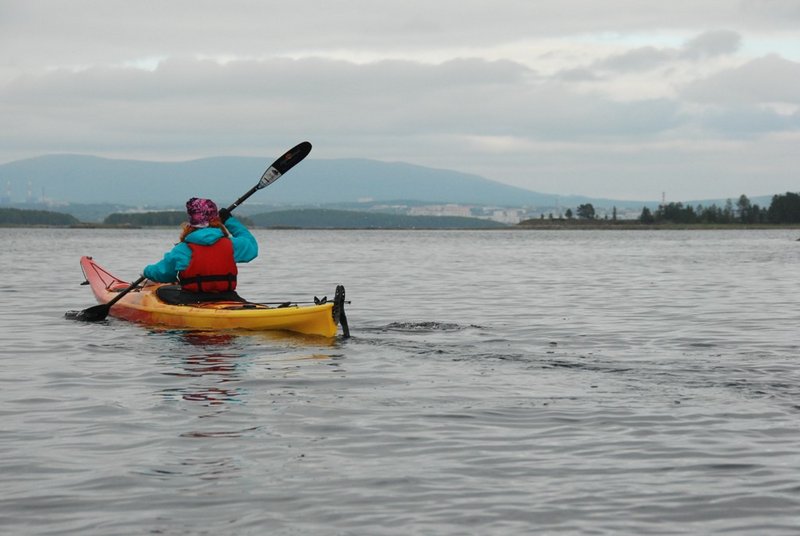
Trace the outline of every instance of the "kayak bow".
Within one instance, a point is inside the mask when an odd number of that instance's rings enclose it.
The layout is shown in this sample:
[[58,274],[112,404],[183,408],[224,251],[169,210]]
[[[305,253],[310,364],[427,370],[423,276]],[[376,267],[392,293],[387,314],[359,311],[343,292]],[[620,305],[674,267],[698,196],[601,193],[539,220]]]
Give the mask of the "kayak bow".
[[[334,301],[318,300],[312,305],[284,303],[274,307],[264,304],[233,300],[174,305],[159,299],[157,289],[171,285],[146,281],[143,286],[134,288],[112,305],[109,315],[119,318],[140,323],[186,329],[213,329],[282,330],[305,334],[332,337],[337,334],[337,326],[341,323],[344,337],[349,336],[344,309],[344,287],[338,286]],[[131,284],[116,277],[100,266],[91,257],[85,256],[80,259],[81,268],[98,302],[104,305],[115,299],[123,291],[129,288]]]

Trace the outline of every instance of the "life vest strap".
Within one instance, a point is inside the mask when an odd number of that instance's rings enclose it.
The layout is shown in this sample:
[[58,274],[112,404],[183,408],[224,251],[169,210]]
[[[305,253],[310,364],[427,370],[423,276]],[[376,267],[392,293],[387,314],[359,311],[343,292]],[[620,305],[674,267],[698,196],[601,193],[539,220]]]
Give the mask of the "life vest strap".
[[209,282],[228,281],[228,287],[227,291],[231,291],[235,288],[234,284],[237,280],[236,274],[229,273],[222,275],[201,275],[183,278],[179,279],[182,286],[196,284],[197,286],[198,292],[205,292],[202,287],[203,282]]

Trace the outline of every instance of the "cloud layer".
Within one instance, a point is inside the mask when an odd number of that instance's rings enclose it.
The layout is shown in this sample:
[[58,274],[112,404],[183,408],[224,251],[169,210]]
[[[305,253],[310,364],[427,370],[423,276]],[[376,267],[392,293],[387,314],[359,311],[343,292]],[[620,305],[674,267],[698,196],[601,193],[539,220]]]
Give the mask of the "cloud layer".
[[0,162],[53,152],[170,160],[232,154],[270,157],[303,138],[314,142],[316,156],[396,160],[481,174],[491,179],[544,192],[655,200],[663,193],[676,200],[798,191],[800,124],[800,39],[794,31],[800,20],[796,1],[708,0],[667,4],[646,1],[442,2],[307,2],[301,11],[293,4],[270,2],[0,2]]

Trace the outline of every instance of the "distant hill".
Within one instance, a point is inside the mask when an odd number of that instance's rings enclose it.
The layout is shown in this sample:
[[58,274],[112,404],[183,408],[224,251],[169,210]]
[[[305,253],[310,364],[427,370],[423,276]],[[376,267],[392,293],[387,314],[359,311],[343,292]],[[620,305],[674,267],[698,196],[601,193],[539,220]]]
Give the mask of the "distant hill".
[[[180,162],[160,162],[112,159],[78,155],[49,155],[0,164],[0,205],[19,208],[57,210],[71,214],[83,221],[101,221],[107,214],[134,209],[159,210],[171,209],[182,210],[186,199],[193,196],[213,198],[222,206],[229,204],[254,185],[273,158],[219,157]],[[655,201],[629,201],[542,193],[503,184],[475,175],[396,162],[385,162],[363,159],[314,159],[313,154],[288,174],[241,206],[238,213],[249,215],[281,208],[351,208],[364,211],[391,211],[391,205],[448,204],[506,207],[529,207],[541,212],[559,213],[564,209],[587,203],[607,212],[613,207],[629,213],[641,211],[643,205],[655,210],[659,203]],[[684,205],[724,205],[726,199],[684,200]],[[751,197],[751,202],[769,207],[771,196]],[[741,193],[732,193],[731,197],[734,203]]]
[[39,225],[46,226],[66,226],[75,225],[80,223],[76,218],[71,215],[57,212],[38,210],[23,210],[12,208],[0,208],[0,225],[23,226]]
[[294,227],[310,229],[435,229],[487,229],[508,227],[506,225],[493,221],[474,218],[445,216],[412,216],[339,210],[317,209],[303,209],[301,210],[275,211],[250,216],[250,220],[259,227]]
[[[111,159],[76,155],[48,155],[0,165],[0,189],[9,186],[11,201],[20,202],[29,196],[38,200],[42,198],[61,203],[90,204],[111,204],[165,208],[180,208],[189,196],[210,197],[224,204],[231,202],[255,184],[272,159],[245,157],[219,157],[180,162],[159,162]],[[248,203],[306,206],[350,203],[366,200],[377,202],[408,200],[427,203],[446,203],[509,206],[571,206],[591,202],[598,206],[641,207],[643,202],[618,201],[575,196],[561,196],[536,192],[503,184],[475,175],[402,163],[393,163],[362,159],[314,159],[313,155]]]
[[[323,209],[294,209],[290,210],[278,210],[247,217],[237,213],[237,218],[248,227],[255,227],[321,229],[411,229],[415,228],[436,229],[483,229],[502,228],[507,226],[497,222],[477,218],[437,216],[412,216],[381,213]],[[102,224],[116,226],[135,226],[139,227],[164,226],[178,226],[187,220],[186,213],[182,211],[161,211],[159,212],[124,213],[114,213],[105,218]]]

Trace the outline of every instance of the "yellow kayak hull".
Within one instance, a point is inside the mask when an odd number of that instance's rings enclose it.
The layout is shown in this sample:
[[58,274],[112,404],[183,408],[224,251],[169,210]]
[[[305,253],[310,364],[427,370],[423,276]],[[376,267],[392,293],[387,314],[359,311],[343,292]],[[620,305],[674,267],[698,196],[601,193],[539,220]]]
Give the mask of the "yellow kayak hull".
[[[156,290],[165,284],[146,282],[143,286],[130,292],[111,307],[109,314],[115,317],[150,325],[184,329],[213,330],[281,330],[333,338],[337,333],[338,324],[333,302],[310,305],[291,304],[274,308],[264,304],[232,301],[214,302],[186,305],[171,305],[159,299]],[[95,263],[91,257],[81,257],[81,267],[99,304],[108,303],[120,291],[128,287],[129,283],[117,278]]]

